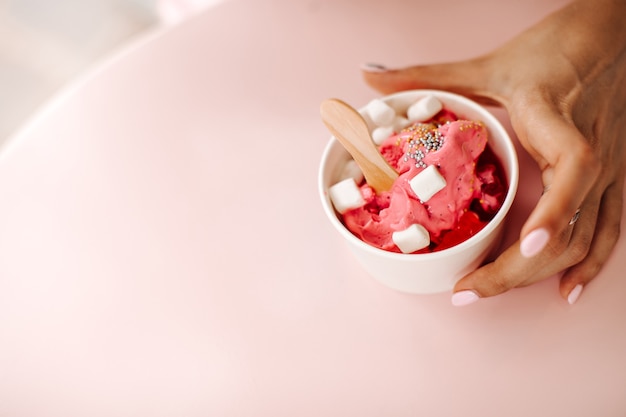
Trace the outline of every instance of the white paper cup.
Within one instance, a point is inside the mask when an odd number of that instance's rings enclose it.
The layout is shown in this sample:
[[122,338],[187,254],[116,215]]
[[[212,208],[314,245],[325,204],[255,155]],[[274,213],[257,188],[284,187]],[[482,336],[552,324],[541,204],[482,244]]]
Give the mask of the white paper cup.
[[[424,254],[408,254],[389,252],[372,246],[362,241],[354,235],[343,225],[333,207],[328,194],[329,187],[338,182],[343,168],[351,157],[338,141],[332,136],[323,154],[319,174],[319,191],[323,207],[328,218],[338,232],[345,238],[356,257],[368,273],[382,283],[398,291],[419,294],[426,294],[450,291],[458,280],[468,273],[476,269],[500,243],[505,218],[512,204],[517,190],[519,175],[518,161],[514,146],[506,130],[494,116],[480,105],[464,97],[447,92],[432,90],[412,90],[391,95],[381,98],[398,112],[404,112],[409,105],[430,94],[435,95],[445,107],[465,119],[482,121],[487,128],[489,135],[489,145],[502,164],[508,181],[508,191],[502,206],[493,219],[479,232],[467,240],[453,247],[436,252]],[[362,114],[370,126],[370,130],[375,128],[362,109]]]

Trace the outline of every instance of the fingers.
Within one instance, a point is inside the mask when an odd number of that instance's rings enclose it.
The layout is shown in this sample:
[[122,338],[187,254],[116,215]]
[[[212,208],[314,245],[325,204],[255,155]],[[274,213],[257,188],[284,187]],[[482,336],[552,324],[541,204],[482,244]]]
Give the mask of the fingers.
[[451,303],[458,306],[468,304],[481,298],[497,295],[516,287],[525,286],[565,271],[561,277],[559,290],[561,295],[568,303],[573,304],[580,296],[583,289],[598,273],[608,258],[619,237],[620,231],[620,217],[623,206],[622,192],[624,183],[621,181],[608,187],[601,198],[602,191],[591,194],[582,207],[577,221],[561,232],[559,236],[551,239],[545,250],[532,259],[522,256],[519,250],[519,243],[507,249],[496,261],[481,268],[465,277],[456,284]]
[[545,185],[550,189],[542,197],[524,225],[521,232],[520,252],[524,257],[532,258],[540,254],[552,239],[568,227],[570,219],[583,202],[596,182],[600,173],[600,164],[589,144],[576,127],[555,112],[544,106],[534,106],[542,115],[535,117],[529,116],[533,126],[519,129],[520,139],[542,167],[544,180],[551,181]]
[[402,69],[388,69],[382,66],[373,64],[365,65],[362,69],[364,79],[371,87],[384,94],[412,89],[437,89],[449,91],[469,97],[484,104],[496,104],[500,102],[495,94],[489,91],[487,84],[489,79],[489,69],[490,61],[486,58],[478,58],[472,60],[450,63],[430,65],[413,66]]
[[452,299],[452,303],[457,306],[466,305],[481,298],[494,296],[505,292],[513,288],[529,285],[554,275],[572,265],[564,255],[572,236],[573,227],[561,232],[559,236],[553,238],[549,246],[550,250],[546,250],[535,258],[530,259],[521,255],[518,242],[507,249],[493,262],[488,264],[469,274],[456,283]]
[[[512,122],[521,141],[542,168],[543,178],[549,189],[541,198],[522,229],[520,241],[505,251],[496,261],[481,268],[460,280],[455,287],[452,303],[456,305],[464,305],[484,297],[494,296],[515,287],[528,285],[556,274],[582,261],[591,245],[591,239],[594,233],[601,192],[594,196],[588,196],[599,175],[599,165],[586,140],[579,131],[547,103],[540,100],[529,106],[521,105],[522,110],[513,114]],[[574,225],[570,224],[573,215],[586,199],[585,217]],[[572,285],[566,287],[568,297],[578,283],[572,280]],[[572,296],[574,300],[581,291],[579,286]],[[524,120],[516,126],[516,120]]]
[[[578,299],[585,285],[589,283],[599,272],[602,266],[606,262],[620,235],[621,214],[623,206],[623,182],[619,182],[608,187],[602,200],[597,222],[594,230],[581,229],[575,233],[581,235],[582,239],[573,236],[573,241],[580,241],[582,245],[586,244],[584,236],[594,236],[583,259],[565,272],[560,281],[559,292],[571,305]],[[584,247],[577,251],[584,251]]]

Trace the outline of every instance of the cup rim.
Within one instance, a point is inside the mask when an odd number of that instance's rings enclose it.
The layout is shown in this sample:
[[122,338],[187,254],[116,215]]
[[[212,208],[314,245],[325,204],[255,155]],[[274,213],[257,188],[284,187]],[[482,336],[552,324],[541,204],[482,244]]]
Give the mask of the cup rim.
[[[392,252],[381,249],[364,242],[352,233],[340,220],[328,197],[327,188],[324,183],[325,172],[329,168],[327,164],[330,154],[338,147],[343,147],[332,134],[323,152],[318,174],[318,189],[324,210],[334,227],[353,245],[376,256],[384,256],[391,259],[400,260],[414,259],[418,257],[426,261],[449,257],[462,252],[477,244],[496,229],[503,221],[510,209],[517,193],[519,178],[519,164],[514,144],[508,133],[502,124],[494,115],[481,105],[474,101],[458,94],[445,91],[430,89],[417,89],[394,93],[380,97],[384,101],[395,99],[402,99],[412,95],[417,99],[424,96],[433,95],[444,101],[453,101],[464,107],[469,108],[481,114],[481,121],[486,124],[490,132],[490,136],[496,134],[500,137],[505,150],[507,173],[508,186],[507,193],[502,205],[494,217],[477,233],[459,244],[439,251],[427,253],[404,253]],[[358,110],[363,113],[364,107]]]

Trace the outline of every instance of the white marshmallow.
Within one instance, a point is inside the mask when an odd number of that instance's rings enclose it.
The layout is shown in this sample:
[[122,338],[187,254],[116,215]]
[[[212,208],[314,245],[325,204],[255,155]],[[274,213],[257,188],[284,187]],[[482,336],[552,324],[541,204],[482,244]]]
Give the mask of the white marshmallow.
[[431,118],[437,114],[443,108],[443,104],[433,95],[428,95],[415,103],[408,108],[407,113],[408,120],[420,122],[425,121]]
[[364,206],[365,201],[358,186],[353,178],[348,178],[335,184],[329,188],[329,194],[331,201],[338,212],[342,214],[349,210]]
[[381,126],[379,127],[378,127],[372,131],[372,138],[375,144],[378,145],[382,144],[382,143],[394,133],[394,128],[391,126]]
[[392,234],[392,240],[403,253],[411,253],[424,248],[430,244],[430,239],[428,231],[420,224],[413,224],[406,229],[401,231],[397,231]]
[[417,196],[422,202],[426,202],[435,194],[446,186],[446,181],[445,179],[434,165],[430,165],[420,172],[408,182]]
[[408,119],[402,116],[396,116],[392,124],[392,126],[395,132],[399,132],[403,129],[410,125],[412,123]]
[[396,115],[395,110],[383,101],[379,99],[373,99],[367,106],[367,110],[370,117],[373,122],[378,126],[390,126],[392,123]]
[[357,184],[361,182],[364,178],[363,173],[357,163],[351,158],[345,165],[342,171],[340,178],[342,180],[350,178],[353,178]]

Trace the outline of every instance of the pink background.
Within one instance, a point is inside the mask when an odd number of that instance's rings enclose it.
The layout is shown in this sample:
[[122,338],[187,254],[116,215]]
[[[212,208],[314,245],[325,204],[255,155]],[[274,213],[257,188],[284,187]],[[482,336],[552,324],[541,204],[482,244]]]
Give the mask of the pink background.
[[[463,308],[451,307],[448,295],[410,296],[385,288],[365,274],[323,215],[316,185],[318,162],[329,136],[318,116],[319,102],[334,95],[359,107],[377,95],[361,82],[358,67],[366,61],[392,66],[460,59],[488,51],[562,5],[564,1],[453,1],[444,3],[407,1],[277,1],[231,0],[130,47],[66,89],[29,123],[0,155],[0,415],[5,416],[504,416],[619,416],[626,410],[626,352],[624,263],[626,247],[622,238],[605,268],[573,307],[558,297],[556,278]],[[520,149],[522,182],[506,238],[512,242],[541,191],[537,169]],[[495,111],[507,126],[506,113]]]

